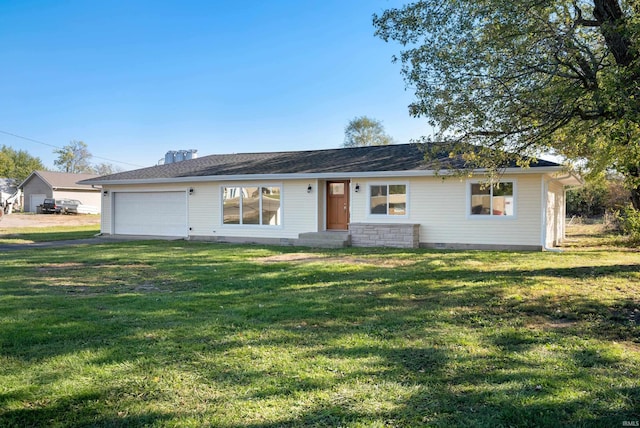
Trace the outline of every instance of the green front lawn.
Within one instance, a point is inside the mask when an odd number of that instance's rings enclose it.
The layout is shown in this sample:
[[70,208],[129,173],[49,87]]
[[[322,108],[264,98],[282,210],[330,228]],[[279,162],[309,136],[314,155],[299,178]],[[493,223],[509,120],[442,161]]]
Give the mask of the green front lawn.
[[0,426],[200,426],[233,427],[328,426],[370,427],[457,426],[517,427],[538,426],[620,426],[640,419],[640,253],[625,249],[576,248],[564,253],[463,252],[349,249],[336,251],[181,242],[135,242],[9,252],[0,257]]
[[69,240],[87,238],[91,238],[100,232],[100,225],[61,226],[41,227],[30,227],[6,229],[2,227],[2,223],[0,223],[0,244],[24,244],[40,242],[46,242],[64,240]]

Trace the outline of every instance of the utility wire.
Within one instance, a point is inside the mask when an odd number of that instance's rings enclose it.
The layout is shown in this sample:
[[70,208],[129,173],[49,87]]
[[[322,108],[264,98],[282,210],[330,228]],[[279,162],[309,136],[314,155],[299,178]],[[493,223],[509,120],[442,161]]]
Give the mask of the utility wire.
[[[21,139],[25,140],[44,145],[50,147],[58,149],[63,150],[63,147],[61,147],[30,138],[19,135],[6,131],[0,130],[0,133]],[[106,161],[137,167],[143,167],[145,166],[130,163],[116,160],[102,157],[93,155],[92,154],[92,158],[94,158]]]

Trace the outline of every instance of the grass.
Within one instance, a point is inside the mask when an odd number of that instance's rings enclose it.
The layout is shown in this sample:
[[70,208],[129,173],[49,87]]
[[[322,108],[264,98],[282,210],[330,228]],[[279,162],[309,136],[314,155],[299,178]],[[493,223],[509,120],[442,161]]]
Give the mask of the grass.
[[100,232],[100,225],[58,226],[44,227],[35,227],[13,228],[10,229],[2,228],[2,223],[0,223],[0,244],[26,244],[30,243],[89,238],[94,236]]
[[591,238],[577,235],[566,253],[535,253],[361,249],[325,250],[180,242],[134,242],[9,252],[0,261],[0,426],[197,426],[242,427],[345,426],[352,427],[423,426],[508,427],[549,426],[620,426],[640,419],[640,256],[630,248],[580,246]]

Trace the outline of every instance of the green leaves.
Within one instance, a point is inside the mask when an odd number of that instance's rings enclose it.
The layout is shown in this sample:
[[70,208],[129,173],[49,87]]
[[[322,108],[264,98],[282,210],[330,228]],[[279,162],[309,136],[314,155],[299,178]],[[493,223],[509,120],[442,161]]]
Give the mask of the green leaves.
[[345,129],[345,138],[343,147],[355,147],[393,144],[394,142],[393,138],[386,134],[382,122],[362,115],[351,120]]
[[28,177],[34,170],[40,170],[45,169],[40,159],[29,155],[26,151],[18,150],[17,151],[10,147],[3,145],[0,151],[0,177],[14,178],[18,184]]
[[87,144],[81,141],[76,141],[74,140],[62,148],[54,151],[59,157],[53,162],[61,171],[71,173],[88,173],[93,172],[90,162],[92,156],[88,149]]
[[[587,160],[592,169],[618,168],[621,163],[640,166],[640,154],[630,148],[640,140],[640,57],[638,8],[635,2],[618,3],[618,0],[572,1],[449,0],[445,1],[426,0],[411,3],[399,9],[391,9],[374,17],[375,34],[386,41],[395,40],[404,47],[399,57],[407,86],[414,88],[416,99],[410,106],[410,114],[427,118],[439,131],[435,138],[460,142],[511,152],[522,158],[551,150],[570,159]],[[488,157],[475,161],[490,169],[497,167],[491,150]]]

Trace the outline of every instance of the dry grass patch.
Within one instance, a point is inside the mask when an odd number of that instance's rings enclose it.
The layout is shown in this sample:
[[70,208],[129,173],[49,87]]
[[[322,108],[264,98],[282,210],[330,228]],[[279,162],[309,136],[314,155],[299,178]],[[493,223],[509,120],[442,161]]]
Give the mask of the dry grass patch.
[[339,256],[333,256],[328,254],[308,253],[283,253],[270,256],[256,258],[255,261],[262,263],[285,263],[300,264],[315,263],[336,264],[359,265],[367,265],[387,267],[391,267],[406,266],[415,262],[415,260],[406,260],[399,258],[384,257],[375,255],[371,256],[361,255],[363,256],[353,256],[349,255]]

